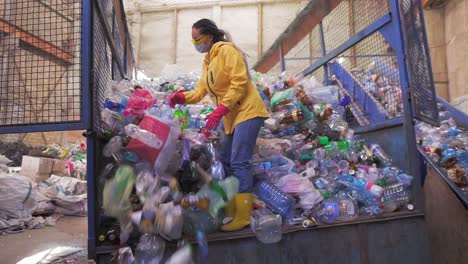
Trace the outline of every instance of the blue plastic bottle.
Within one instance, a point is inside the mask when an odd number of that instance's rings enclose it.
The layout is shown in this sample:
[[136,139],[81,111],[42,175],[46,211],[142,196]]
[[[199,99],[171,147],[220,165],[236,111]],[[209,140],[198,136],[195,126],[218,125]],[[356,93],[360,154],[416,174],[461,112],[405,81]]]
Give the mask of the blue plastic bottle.
[[204,120],[199,117],[192,117],[190,119],[188,127],[192,129],[199,129],[205,127],[205,120]]
[[282,191],[274,185],[265,181],[263,181],[257,185],[254,192],[258,198],[264,202],[273,212],[281,215],[284,219],[291,215],[293,211],[295,204],[295,200],[291,195],[286,193]]

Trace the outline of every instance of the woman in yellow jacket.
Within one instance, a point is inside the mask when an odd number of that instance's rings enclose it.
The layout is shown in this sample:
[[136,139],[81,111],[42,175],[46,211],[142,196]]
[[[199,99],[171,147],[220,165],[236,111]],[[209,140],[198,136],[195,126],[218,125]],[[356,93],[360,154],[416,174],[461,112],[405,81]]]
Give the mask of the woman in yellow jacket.
[[204,60],[201,78],[193,91],[173,93],[167,100],[172,108],[177,104],[190,104],[197,103],[208,94],[213,102],[217,107],[207,118],[206,129],[212,130],[217,128],[222,117],[226,135],[222,148],[222,161],[225,166],[227,175],[233,175],[239,179],[239,194],[226,206],[226,215],[235,219],[221,228],[226,231],[241,229],[249,224],[249,216],[252,200],[251,193],[253,185],[253,176],[249,161],[251,160],[259,131],[265,120],[269,115],[259,94],[253,86],[251,82],[246,62],[242,52],[227,37],[225,32],[219,29],[215,23],[208,19],[201,19],[192,25],[192,41],[197,51],[207,53]]

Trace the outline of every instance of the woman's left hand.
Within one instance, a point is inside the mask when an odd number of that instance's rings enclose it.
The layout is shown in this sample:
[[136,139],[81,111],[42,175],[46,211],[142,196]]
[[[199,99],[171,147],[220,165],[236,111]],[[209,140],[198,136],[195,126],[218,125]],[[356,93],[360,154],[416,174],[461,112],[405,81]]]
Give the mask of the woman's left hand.
[[214,130],[218,127],[222,117],[228,114],[230,111],[227,107],[222,104],[221,104],[216,108],[217,109],[207,116],[206,129],[209,130]]

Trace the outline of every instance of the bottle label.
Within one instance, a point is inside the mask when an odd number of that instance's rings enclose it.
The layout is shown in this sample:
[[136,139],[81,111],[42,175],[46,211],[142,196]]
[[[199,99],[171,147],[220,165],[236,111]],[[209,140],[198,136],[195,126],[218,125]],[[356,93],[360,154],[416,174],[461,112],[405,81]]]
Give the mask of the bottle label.
[[339,216],[339,208],[338,203],[334,202],[327,202],[324,204],[324,208],[326,212],[326,215],[331,218],[335,218]]

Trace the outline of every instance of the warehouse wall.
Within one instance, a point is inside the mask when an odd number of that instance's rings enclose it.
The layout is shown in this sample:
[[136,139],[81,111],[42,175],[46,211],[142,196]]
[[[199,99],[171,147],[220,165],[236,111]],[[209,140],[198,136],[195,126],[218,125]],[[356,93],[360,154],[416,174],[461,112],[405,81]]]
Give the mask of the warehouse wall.
[[434,78],[438,96],[442,97],[458,107],[467,114],[468,112],[468,0],[449,0],[447,5],[444,8],[425,11],[425,16],[426,28],[431,55]]
[[132,1],[124,1],[132,40],[134,44],[137,64],[139,69],[143,69],[146,75],[150,77],[158,76],[165,65],[175,63],[185,71],[200,71],[201,64],[204,56],[196,51],[191,42],[191,27],[193,23],[202,18],[208,18],[214,20],[219,27],[230,32],[235,43],[248,54],[248,62],[251,67],[258,59],[259,55],[265,51],[285,29],[307,2],[303,0],[265,0],[261,1],[247,0],[223,1],[200,1],[188,0],[166,1],[140,1],[136,4]]
[[449,99],[452,101],[461,96],[468,94],[468,0],[450,0],[444,11],[445,21],[445,39],[447,54],[447,65],[449,85]]

